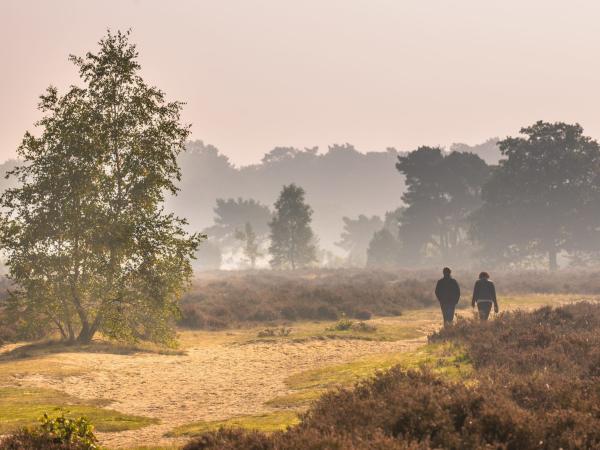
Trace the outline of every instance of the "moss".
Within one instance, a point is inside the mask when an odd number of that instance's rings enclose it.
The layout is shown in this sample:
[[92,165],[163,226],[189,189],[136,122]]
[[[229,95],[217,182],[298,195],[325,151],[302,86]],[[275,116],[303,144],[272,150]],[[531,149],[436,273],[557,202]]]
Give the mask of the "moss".
[[106,432],[113,432],[136,429],[152,424],[159,423],[156,419],[124,414],[113,410],[103,408],[104,402],[89,401],[85,402],[58,391],[42,389],[0,388],[0,435],[22,427],[35,425],[45,412],[50,416],[57,416],[63,413],[68,417],[77,417],[84,416],[93,423],[97,431]]
[[189,436],[194,436],[209,431],[213,431],[222,428],[240,428],[265,432],[271,432],[284,430],[291,426],[298,424],[299,420],[297,414],[291,411],[279,411],[277,412],[255,415],[240,416],[220,421],[201,421],[192,423],[177,427],[166,435],[170,437]]

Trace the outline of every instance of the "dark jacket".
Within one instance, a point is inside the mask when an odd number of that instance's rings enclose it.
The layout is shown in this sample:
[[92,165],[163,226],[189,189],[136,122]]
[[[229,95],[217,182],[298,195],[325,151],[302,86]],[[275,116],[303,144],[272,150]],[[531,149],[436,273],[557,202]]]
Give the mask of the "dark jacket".
[[494,283],[488,279],[482,278],[475,282],[474,289],[473,288],[472,306],[475,306],[477,300],[491,300],[496,308],[498,307],[495,288]]
[[438,300],[441,304],[458,304],[460,297],[460,289],[458,284],[456,280],[449,276],[447,277],[445,276],[437,282],[435,293]]

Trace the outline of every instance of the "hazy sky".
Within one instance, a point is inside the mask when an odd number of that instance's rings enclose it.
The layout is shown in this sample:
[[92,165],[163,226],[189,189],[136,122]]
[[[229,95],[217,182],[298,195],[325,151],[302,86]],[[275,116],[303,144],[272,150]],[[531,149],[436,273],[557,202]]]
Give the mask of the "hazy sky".
[[322,147],[332,143],[350,142],[363,150],[381,150],[391,145],[404,151],[423,144],[477,143],[489,137],[516,133],[519,127],[539,119],[579,121],[589,134],[600,139],[600,1],[504,0],[206,0],[187,1],[79,0],[46,1],[0,0],[0,160],[12,156],[21,137],[39,116],[36,110],[37,98],[50,83],[62,89],[75,80],[75,69],[67,60],[68,54],[93,50],[107,28],[133,29],[133,39],[139,46],[144,78],[166,91],[169,97],[187,102],[183,118],[193,124],[193,137],[214,145],[240,165],[260,160],[261,155],[275,146]]

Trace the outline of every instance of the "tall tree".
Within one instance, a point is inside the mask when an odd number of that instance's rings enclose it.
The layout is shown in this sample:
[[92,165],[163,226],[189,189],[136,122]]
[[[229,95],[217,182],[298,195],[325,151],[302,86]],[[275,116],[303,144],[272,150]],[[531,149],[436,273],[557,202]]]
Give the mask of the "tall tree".
[[562,251],[572,252],[598,249],[600,222],[600,147],[596,141],[584,135],[582,127],[576,124],[538,122],[519,131],[523,136],[506,138],[498,143],[504,158],[491,178],[484,186],[482,196],[484,203],[473,217],[473,236],[483,245],[484,257],[502,262],[522,261],[527,258],[545,255],[549,269],[557,269],[557,254]]
[[316,260],[316,248],[314,243],[315,239],[311,227],[312,208],[305,203],[305,190],[295,184],[291,184],[283,187],[279,197],[275,204],[275,211],[273,219],[269,224],[271,231],[271,244],[269,251],[272,256],[271,265],[275,268],[289,268],[294,269],[308,265]]
[[426,257],[449,262],[465,257],[468,246],[468,216],[481,205],[480,195],[481,187],[489,176],[490,170],[486,163],[475,154],[454,152],[447,155],[439,148],[421,147],[416,150],[398,158],[397,169],[405,175],[407,189],[402,198],[406,206],[401,216],[400,235],[404,251],[407,255],[411,255],[416,260]]
[[368,217],[361,214],[355,220],[347,217],[343,217],[344,227],[340,241],[335,244],[348,252],[348,262],[354,266],[365,267],[367,256],[367,250],[370,241],[374,233],[380,230],[383,226],[382,220],[377,216]]
[[21,184],[4,192],[0,202],[3,212],[0,236],[11,278],[18,286],[9,299],[9,309],[29,322],[35,321],[37,326],[59,331],[65,339],[89,342],[98,331],[111,338],[122,340],[146,339],[167,344],[174,339],[173,320],[178,311],[178,300],[191,277],[190,260],[203,236],[184,232],[185,220],[164,212],[162,205],[165,193],[176,194],[180,170],[176,162],[190,129],[180,123],[181,102],[166,102],[164,92],[146,84],[139,74],[138,52],[128,39],[129,33],[109,34],[99,42],[99,53],[89,53],[83,58],[71,56],[71,61],[78,67],[83,87],[72,86],[62,97],[53,86],[41,97],[40,108],[45,114],[38,124],[43,129],[39,138],[27,132],[18,151],[23,164],[10,172]]

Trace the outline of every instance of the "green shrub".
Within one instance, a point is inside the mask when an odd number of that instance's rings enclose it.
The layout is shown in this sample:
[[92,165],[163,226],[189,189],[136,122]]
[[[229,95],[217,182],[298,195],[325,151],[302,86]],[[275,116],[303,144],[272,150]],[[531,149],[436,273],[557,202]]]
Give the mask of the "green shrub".
[[95,435],[93,426],[84,418],[70,419],[63,416],[56,418],[51,418],[45,413],[37,429],[22,429],[4,439],[0,443],[0,449],[5,450],[92,450],[99,449],[98,441]]

